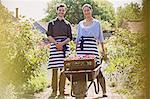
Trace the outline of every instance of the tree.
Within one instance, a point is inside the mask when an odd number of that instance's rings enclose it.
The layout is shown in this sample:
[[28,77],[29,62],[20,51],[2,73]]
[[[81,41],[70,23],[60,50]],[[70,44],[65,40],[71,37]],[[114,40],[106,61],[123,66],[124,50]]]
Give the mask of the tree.
[[106,0],[96,0],[94,1],[98,2],[99,12],[99,16],[97,16],[101,18],[101,20],[106,21],[113,25],[115,24],[115,9],[113,8],[113,4],[110,2]]
[[49,2],[48,10],[45,12],[49,15],[45,17],[47,18],[44,18],[44,20],[48,21],[52,19],[55,14],[56,17],[56,14],[53,9],[56,9],[52,7],[54,7],[54,4],[55,6],[58,2],[62,2],[66,4],[68,9],[67,10],[66,16],[67,20],[69,20],[71,23],[76,24],[84,18],[82,11],[82,8],[83,4],[88,3],[92,5],[93,9],[93,16],[95,17],[99,17],[103,20],[113,23],[113,21],[112,21],[114,18],[113,19],[114,15],[114,10],[112,6],[113,5],[108,2],[104,1],[101,3],[99,3],[99,2],[95,0],[96,1],[92,0],[81,0],[83,1],[75,0],[57,0]]
[[46,11],[47,15],[48,14],[43,20],[47,22],[55,17],[56,17],[56,7],[57,3],[58,3],[62,2],[66,4],[67,8],[66,16],[67,20],[69,20],[71,23],[76,24],[81,20],[83,19],[82,8],[82,7],[84,3],[88,3],[92,5],[94,10],[93,15],[98,15],[99,10],[98,9],[98,5],[92,0],[86,0],[82,1],[74,0],[55,0],[48,3],[48,9]]
[[47,7],[48,6],[46,10],[46,12],[48,15],[43,19],[41,20],[47,22],[51,20],[56,17],[57,13],[56,15],[56,5],[58,1],[59,0],[52,0],[52,1],[47,3]]
[[141,6],[137,3],[131,3],[129,4],[124,7],[119,7],[117,10],[117,20],[116,20],[118,25],[122,25],[120,24],[124,21],[122,20],[131,21],[138,21],[142,19],[142,7],[139,7]]
[[82,11],[82,6],[86,3],[91,4],[93,8],[93,14],[94,16],[99,15],[99,10],[98,5],[95,1],[91,0],[85,0],[81,1],[77,0],[61,0],[67,5],[68,9],[68,10],[66,14],[66,17],[70,22],[75,24],[82,20],[83,20],[84,17]]

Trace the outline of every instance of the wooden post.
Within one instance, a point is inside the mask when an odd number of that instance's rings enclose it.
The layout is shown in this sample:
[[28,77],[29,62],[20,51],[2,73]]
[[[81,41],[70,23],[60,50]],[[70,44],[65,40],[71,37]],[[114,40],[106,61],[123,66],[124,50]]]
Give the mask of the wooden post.
[[19,18],[19,13],[18,12],[19,8],[16,8],[16,18]]

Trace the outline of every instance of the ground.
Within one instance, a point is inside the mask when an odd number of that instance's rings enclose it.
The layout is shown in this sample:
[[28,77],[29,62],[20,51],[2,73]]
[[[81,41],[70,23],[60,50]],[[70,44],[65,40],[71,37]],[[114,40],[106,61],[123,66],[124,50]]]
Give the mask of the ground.
[[[94,85],[92,84],[93,85],[89,88],[87,96],[85,99],[125,99],[127,98],[123,95],[120,95],[116,93],[113,92],[113,88],[112,88],[107,85],[107,93],[108,97],[107,98],[103,98],[101,97],[102,95],[101,87],[100,90],[99,94],[96,94],[94,90]],[[46,88],[43,92],[34,94],[34,96],[30,97],[30,99],[50,99],[47,97],[49,97],[52,91],[51,86],[48,88]],[[65,88],[65,93],[68,94],[69,94],[69,96],[65,96],[65,99],[75,99],[73,96],[72,98],[70,94],[71,90],[71,86],[69,85],[71,85],[69,81],[67,80]],[[48,70],[47,77],[49,82],[49,86],[51,83],[51,70]],[[89,85],[89,82],[88,83]],[[29,96],[28,98],[29,99]]]

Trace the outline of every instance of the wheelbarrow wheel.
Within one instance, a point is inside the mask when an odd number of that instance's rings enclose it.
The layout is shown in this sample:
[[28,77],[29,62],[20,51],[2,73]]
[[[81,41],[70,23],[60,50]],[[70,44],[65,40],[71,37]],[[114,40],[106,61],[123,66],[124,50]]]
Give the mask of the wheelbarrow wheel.
[[77,99],[84,99],[85,95],[86,97],[86,93],[87,89],[86,91],[87,87],[87,82],[83,80],[79,81],[74,81],[72,85],[72,89],[73,93],[76,98]]

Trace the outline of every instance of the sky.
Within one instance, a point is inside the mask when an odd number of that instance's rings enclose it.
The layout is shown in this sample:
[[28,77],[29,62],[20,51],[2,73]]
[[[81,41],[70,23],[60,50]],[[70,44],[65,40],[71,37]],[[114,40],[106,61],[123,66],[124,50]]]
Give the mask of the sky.
[[[15,9],[18,8],[19,8],[19,14],[21,14],[21,16],[26,16],[28,18],[32,18],[36,20],[40,20],[41,19],[45,17],[43,16],[47,16],[46,15],[45,11],[47,7],[47,2],[51,0],[1,0],[2,4],[7,8],[8,8],[9,11],[14,12],[15,12]],[[14,14],[15,16],[15,13]]]
[[[19,14],[21,14],[21,16],[26,16],[28,18],[32,18],[36,20],[39,20],[45,17],[46,15],[45,11],[47,8],[47,2],[52,1],[50,0],[0,0],[5,7],[8,8],[9,11],[14,12],[15,12],[15,8],[19,8]],[[124,6],[125,4],[133,2],[137,2],[137,3],[141,4],[142,0],[107,0],[110,1],[112,3],[115,9],[120,6]],[[15,13],[14,14],[15,16]]]

